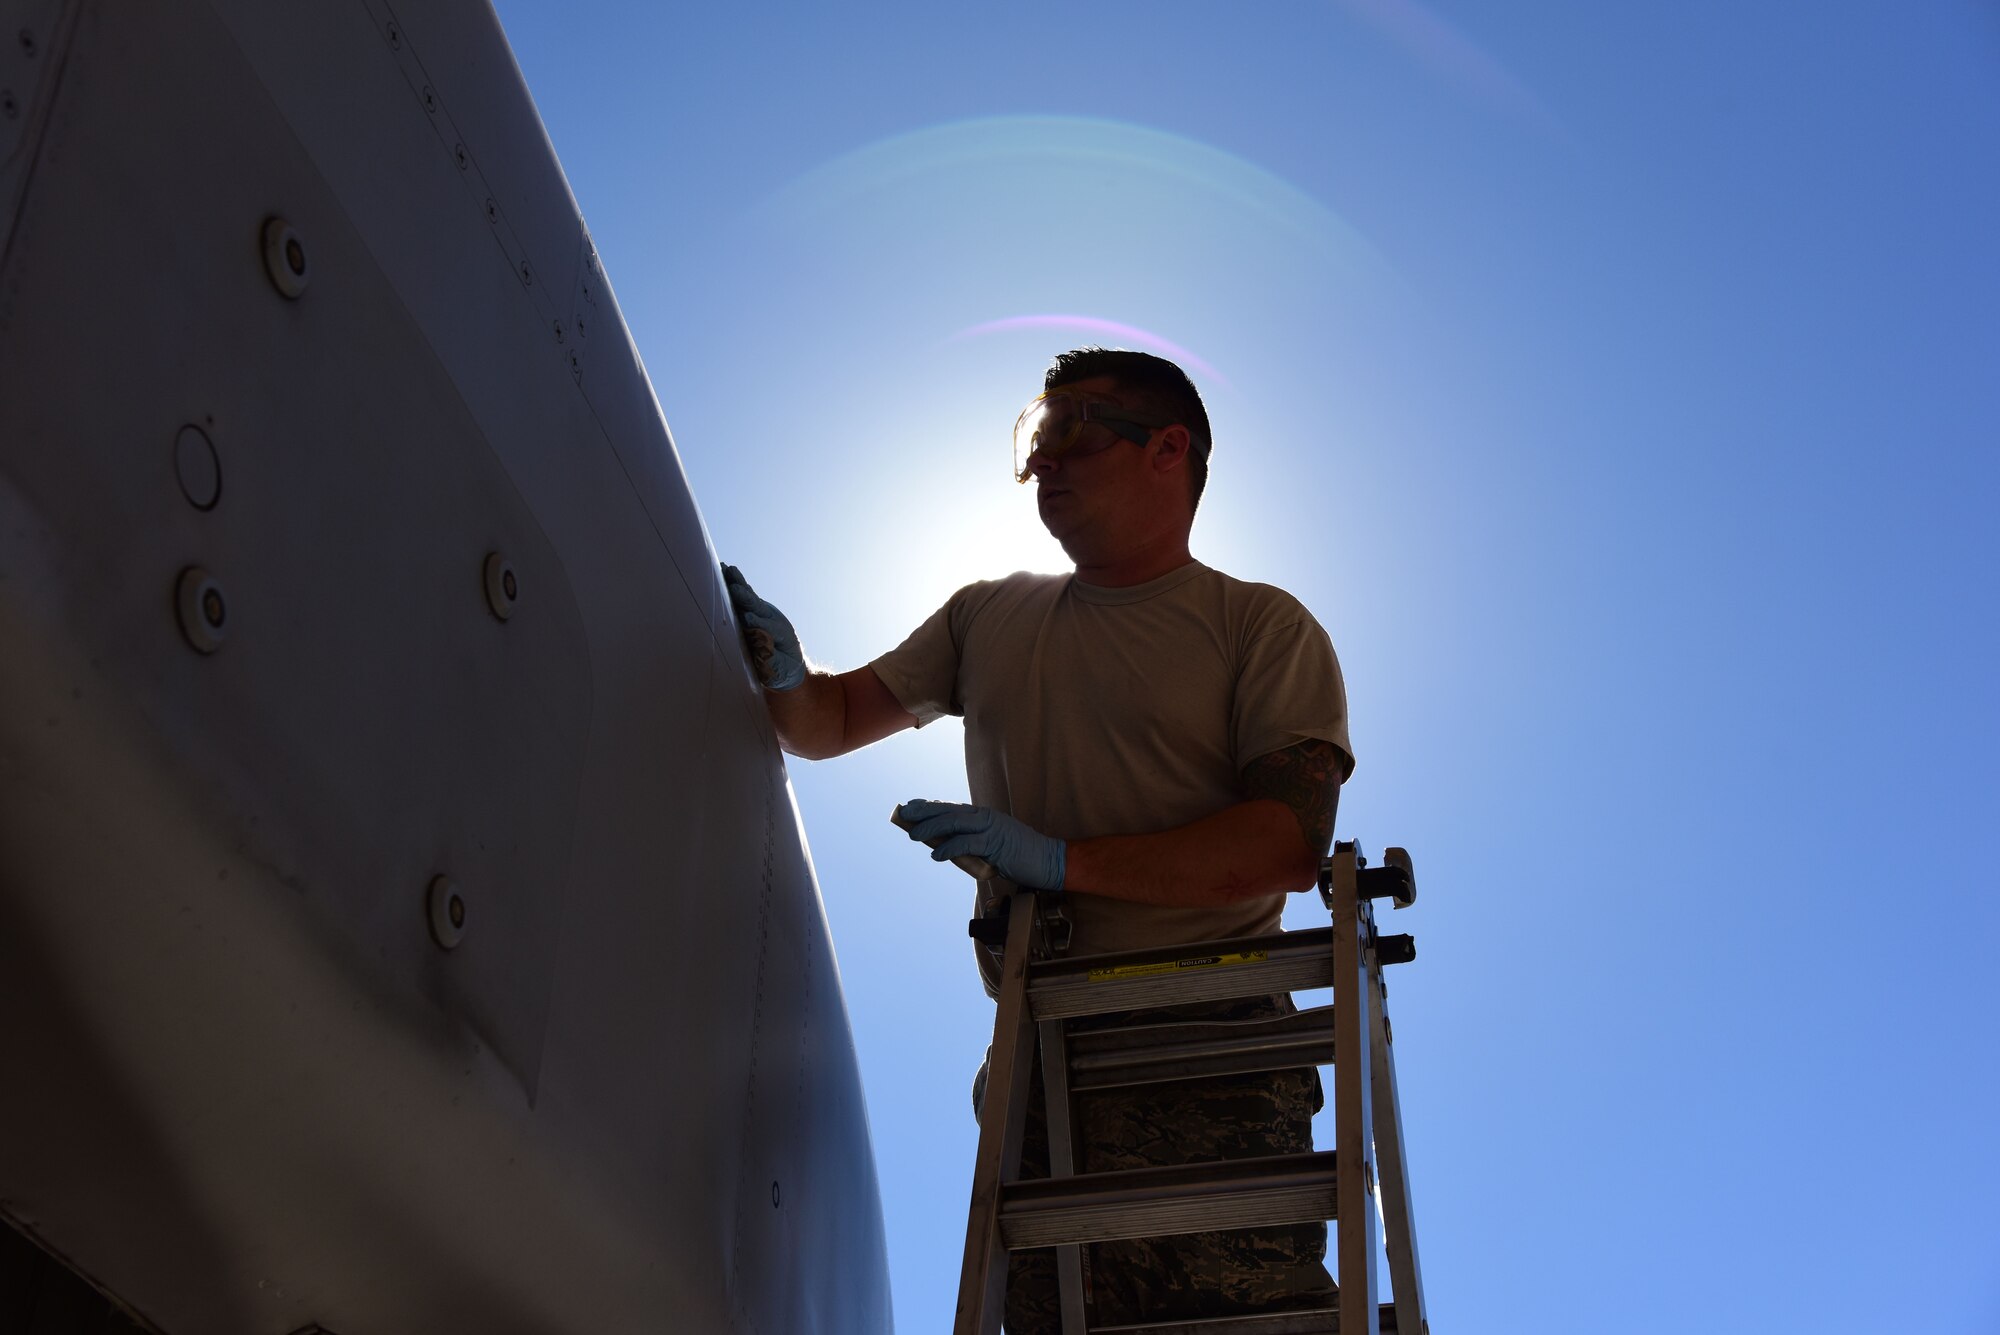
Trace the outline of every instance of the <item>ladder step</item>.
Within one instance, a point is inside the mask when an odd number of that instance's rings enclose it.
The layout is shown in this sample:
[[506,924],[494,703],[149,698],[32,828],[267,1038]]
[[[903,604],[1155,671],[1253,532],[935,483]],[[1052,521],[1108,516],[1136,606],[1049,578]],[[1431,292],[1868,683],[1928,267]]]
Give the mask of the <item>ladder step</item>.
[[[1338,1335],[1339,1315],[1337,1309],[1328,1308],[1181,1322],[1133,1324],[1091,1327],[1090,1335]],[[1378,1309],[1378,1329],[1381,1335],[1396,1335],[1397,1329],[1394,1304],[1381,1304]]]
[[1032,1016],[1041,1020],[1329,987],[1333,984],[1332,933],[1331,927],[1206,943],[1195,956],[1182,947],[1033,961],[1028,967],[1027,994]]
[[1334,1016],[1328,1005],[1265,1019],[1179,1023],[1071,1032],[1066,1039],[1073,1092],[1188,1079],[1323,1066],[1334,1062]]
[[1334,1152],[1316,1152],[1026,1180],[1002,1187],[997,1219],[1004,1244],[1011,1250],[1212,1230],[1228,1230],[1330,1220],[1337,1210]]

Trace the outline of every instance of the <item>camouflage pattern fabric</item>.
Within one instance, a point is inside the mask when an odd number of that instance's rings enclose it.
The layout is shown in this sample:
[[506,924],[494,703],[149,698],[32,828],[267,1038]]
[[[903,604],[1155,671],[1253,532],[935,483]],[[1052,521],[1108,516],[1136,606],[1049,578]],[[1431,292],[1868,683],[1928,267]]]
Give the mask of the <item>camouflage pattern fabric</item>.
[[[1321,1223],[1236,1232],[1209,1232],[1092,1244],[1084,1249],[1085,1298],[1091,1326],[1201,1319],[1331,1306],[1336,1289],[1324,1265],[1327,1227]],[[1311,1118],[1322,1102],[1317,1072],[1299,1070],[1114,1089],[1077,1096],[1075,1139],[1081,1173],[1311,1151]],[[1016,1251],[1010,1259],[1005,1325],[1008,1335],[1062,1335],[1054,1250]],[[1073,1026],[1264,1018],[1293,1011],[1290,998],[1265,996],[1072,1022]],[[1037,1059],[1024,1138],[1023,1177],[1048,1176],[1047,1121]],[[983,1092],[983,1068],[974,1107]]]

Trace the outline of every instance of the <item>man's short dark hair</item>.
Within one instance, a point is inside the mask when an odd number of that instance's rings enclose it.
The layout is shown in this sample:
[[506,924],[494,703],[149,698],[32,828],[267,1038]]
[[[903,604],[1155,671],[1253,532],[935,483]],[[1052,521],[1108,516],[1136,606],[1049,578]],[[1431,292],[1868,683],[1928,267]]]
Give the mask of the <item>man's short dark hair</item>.
[[1209,421],[1196,388],[1182,369],[1173,362],[1144,352],[1088,347],[1059,354],[1045,373],[1044,391],[1092,378],[1107,377],[1114,381],[1129,405],[1187,427],[1192,447],[1189,456],[1192,505],[1197,507],[1206,483],[1211,439]]

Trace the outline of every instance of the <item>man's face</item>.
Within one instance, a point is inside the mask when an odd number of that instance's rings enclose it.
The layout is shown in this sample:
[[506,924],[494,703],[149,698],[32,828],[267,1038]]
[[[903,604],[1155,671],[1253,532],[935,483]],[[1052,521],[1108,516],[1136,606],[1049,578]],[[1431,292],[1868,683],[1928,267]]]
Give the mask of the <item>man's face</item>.
[[[1135,445],[1099,423],[1086,423],[1072,448],[1059,460],[1033,455],[1028,465],[1037,485],[1037,508],[1043,524],[1074,561],[1086,565],[1103,559],[1144,531],[1156,527],[1164,488],[1152,459],[1153,445]],[[1066,386],[1095,400],[1130,406],[1112,379],[1096,376]]]

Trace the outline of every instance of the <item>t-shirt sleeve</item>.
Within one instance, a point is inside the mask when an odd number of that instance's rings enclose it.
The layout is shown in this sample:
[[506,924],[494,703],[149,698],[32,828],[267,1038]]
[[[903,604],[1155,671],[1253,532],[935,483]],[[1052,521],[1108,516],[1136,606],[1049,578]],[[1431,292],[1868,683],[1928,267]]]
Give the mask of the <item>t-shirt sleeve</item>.
[[923,622],[899,646],[868,664],[902,707],[916,718],[919,729],[943,715],[962,715],[963,708],[958,699],[960,648],[953,626],[954,607],[963,596],[963,590]]
[[1239,773],[1257,758],[1309,739],[1325,740],[1339,747],[1345,759],[1345,777],[1353,772],[1354,754],[1349,740],[1346,696],[1341,671],[1328,635],[1302,608],[1296,619],[1258,634],[1248,645],[1236,685],[1232,719],[1233,761]]

